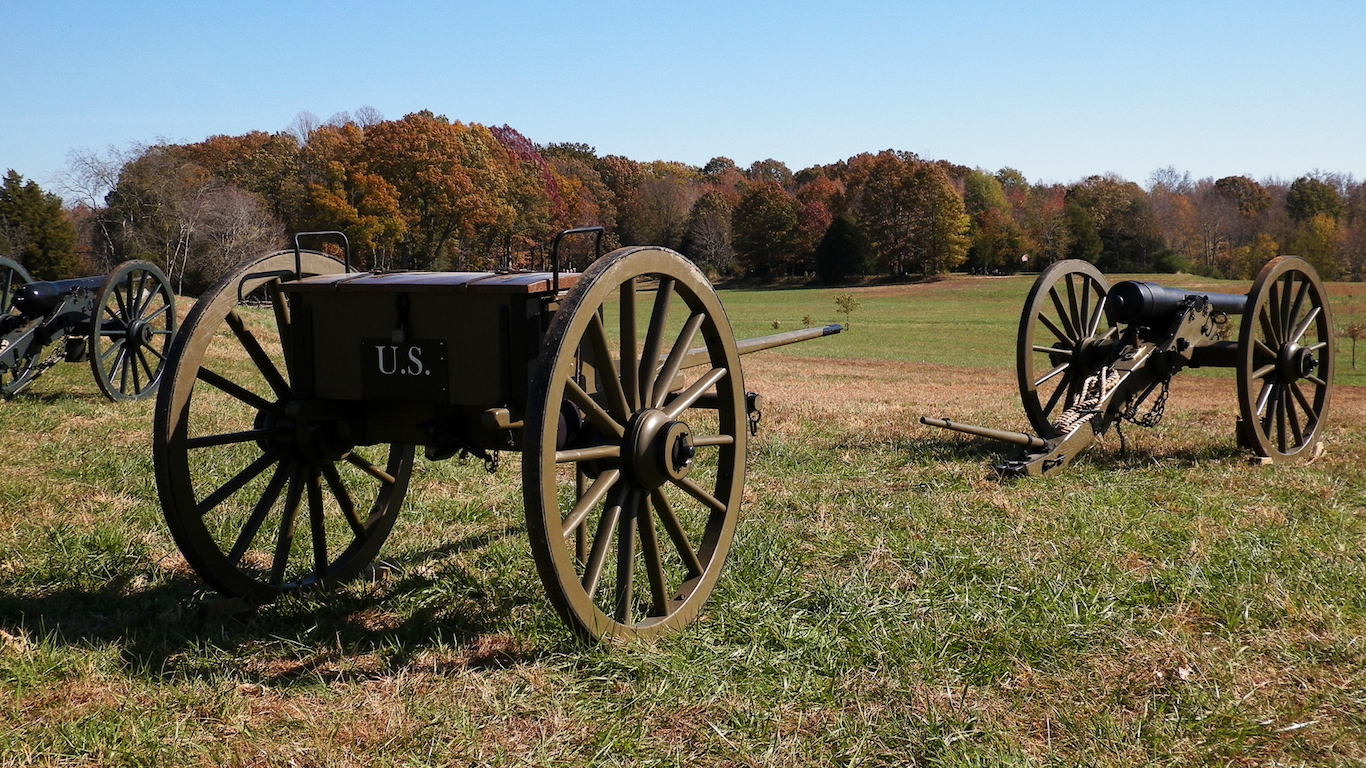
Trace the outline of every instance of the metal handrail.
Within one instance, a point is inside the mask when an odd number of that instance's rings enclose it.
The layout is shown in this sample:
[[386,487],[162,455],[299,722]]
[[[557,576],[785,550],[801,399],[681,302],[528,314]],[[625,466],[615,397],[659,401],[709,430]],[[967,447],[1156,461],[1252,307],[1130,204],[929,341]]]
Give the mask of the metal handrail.
[[301,253],[300,239],[304,237],[325,237],[332,236],[339,237],[343,245],[344,255],[344,272],[351,272],[350,251],[349,240],[344,232],[332,230],[334,231],[319,231],[299,232],[294,234],[295,270],[296,279],[302,278]]
[[552,286],[552,291],[558,293],[560,268],[559,247],[561,239],[568,235],[573,235],[591,233],[596,233],[595,244],[595,260],[601,257],[602,240],[605,230],[603,226],[595,226],[562,230],[555,237],[552,246],[552,267],[553,271]]

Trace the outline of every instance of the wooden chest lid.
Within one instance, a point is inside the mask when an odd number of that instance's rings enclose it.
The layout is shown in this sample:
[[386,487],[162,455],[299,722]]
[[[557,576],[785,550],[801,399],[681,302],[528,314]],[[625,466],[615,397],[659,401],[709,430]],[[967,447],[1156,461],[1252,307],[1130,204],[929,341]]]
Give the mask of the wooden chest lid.
[[[349,273],[309,277],[282,284],[282,290],[299,293],[348,292],[367,293],[498,293],[527,294],[550,293],[553,273],[542,272],[493,273],[489,272],[409,272]],[[560,273],[559,286],[563,289],[573,285],[582,273]]]

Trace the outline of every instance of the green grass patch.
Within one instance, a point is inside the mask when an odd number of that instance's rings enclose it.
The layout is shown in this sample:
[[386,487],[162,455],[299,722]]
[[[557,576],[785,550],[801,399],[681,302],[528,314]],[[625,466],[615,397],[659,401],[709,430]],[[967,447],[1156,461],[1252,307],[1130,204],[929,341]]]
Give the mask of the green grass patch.
[[[1326,456],[1309,465],[1253,467],[1231,442],[1232,390],[1174,384],[1169,418],[1158,430],[1132,432],[1129,454],[1107,440],[1058,477],[1005,483],[990,467],[1006,453],[990,443],[924,429],[913,422],[952,391],[954,416],[991,425],[1021,414],[1012,392],[1015,327],[1029,278],[977,279],[862,289],[849,334],[756,355],[748,383],[772,396],[750,453],[746,504],[729,565],[699,622],[662,642],[593,648],[574,640],[545,601],[526,543],[516,456],[492,476],[477,462],[421,463],[377,577],[244,612],[208,593],[176,552],[158,506],[150,453],[152,402],[105,403],[84,366],[59,365],[21,396],[0,405],[0,510],[0,764],[403,765],[1359,765],[1366,757],[1366,398],[1342,357]],[[837,320],[831,289],[722,293],[739,338]],[[1364,300],[1345,286],[1337,322]]]

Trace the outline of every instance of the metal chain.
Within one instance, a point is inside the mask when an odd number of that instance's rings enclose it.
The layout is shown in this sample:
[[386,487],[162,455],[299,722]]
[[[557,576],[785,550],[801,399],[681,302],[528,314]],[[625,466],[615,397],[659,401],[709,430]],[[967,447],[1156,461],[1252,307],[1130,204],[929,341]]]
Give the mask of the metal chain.
[[1169,394],[1171,377],[1169,376],[1162,380],[1161,390],[1148,413],[1141,417],[1137,417],[1137,412],[1141,404],[1136,395],[1131,395],[1125,410],[1122,414],[1122,418],[1131,422],[1138,426],[1151,428],[1157,426],[1163,418]]

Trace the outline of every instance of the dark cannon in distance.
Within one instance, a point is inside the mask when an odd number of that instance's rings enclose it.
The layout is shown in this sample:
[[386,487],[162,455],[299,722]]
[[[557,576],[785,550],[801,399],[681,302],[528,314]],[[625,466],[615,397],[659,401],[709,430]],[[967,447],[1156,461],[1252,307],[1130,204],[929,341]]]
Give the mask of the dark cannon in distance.
[[[1071,260],[1056,263],[1041,273],[1028,296],[1020,321],[1017,349],[1017,376],[1024,409],[1037,436],[924,417],[922,423],[1022,446],[1021,454],[1001,467],[1007,474],[1040,476],[1061,469],[1113,425],[1123,420],[1152,427],[1162,418],[1172,376],[1187,367],[1223,367],[1237,370],[1239,409],[1236,440],[1267,460],[1286,461],[1313,457],[1318,449],[1331,398],[1333,366],[1332,326],[1325,289],[1311,266],[1297,257],[1279,257],[1262,268],[1248,295],[1214,294],[1133,281],[1111,285],[1087,262]],[[1237,341],[1228,340],[1231,316],[1242,315]],[[1148,413],[1138,414],[1150,397]]]
[[7,398],[23,390],[57,362],[89,362],[98,389],[111,400],[140,399],[155,393],[164,365],[165,352],[176,329],[174,295],[164,274],[155,265],[141,261],[126,261],[108,275],[36,283],[21,265],[0,257],[0,398]]
[[[399,515],[419,445],[429,460],[472,454],[494,470],[500,451],[520,452],[524,510],[533,559],[549,600],[569,626],[584,637],[651,636],[684,627],[694,619],[719,578],[738,520],[745,476],[746,439],[758,422],[758,397],[744,388],[741,354],[836,333],[837,325],[736,342],[717,294],[694,264],[667,248],[631,247],[600,255],[601,228],[563,232],[554,242],[551,272],[356,272],[344,261],[299,246],[245,262],[198,300],[168,353],[166,381],[157,399],[153,458],[164,514],[178,546],[197,573],[222,594],[258,604],[295,589],[332,585],[360,574],[375,558]],[[561,273],[558,246],[565,234],[596,234],[599,257],[582,273]]]

